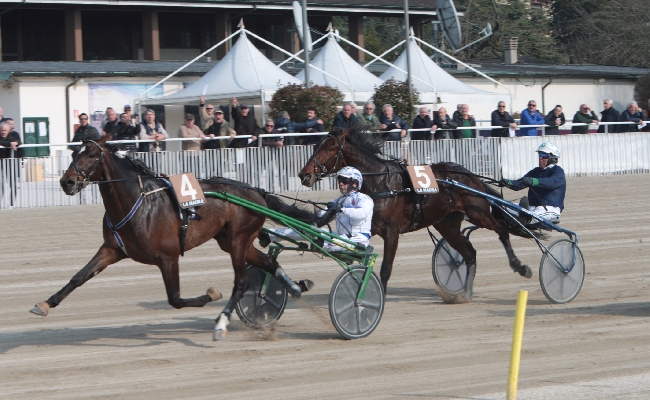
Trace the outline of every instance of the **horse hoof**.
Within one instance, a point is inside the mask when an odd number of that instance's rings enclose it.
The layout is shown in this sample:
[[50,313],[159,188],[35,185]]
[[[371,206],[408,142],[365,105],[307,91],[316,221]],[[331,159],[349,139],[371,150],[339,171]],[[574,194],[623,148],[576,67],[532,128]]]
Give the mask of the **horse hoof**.
[[526,265],[522,265],[522,268],[518,271],[520,275],[525,277],[526,278],[532,278],[533,274],[531,269]]
[[47,302],[42,302],[37,304],[29,311],[32,313],[41,316],[45,317],[47,316],[49,312],[50,306]]
[[211,288],[208,288],[206,293],[211,299],[211,301],[216,301],[222,298],[223,297],[221,293],[215,288],[213,287],[209,287]]
[[218,341],[222,339],[226,336],[227,331],[223,329],[216,329],[214,330],[213,341]]
[[312,289],[315,285],[316,284],[312,281],[308,279],[305,279],[298,282],[293,281],[295,282],[293,283],[297,283],[301,290],[301,294],[302,293],[306,292]]

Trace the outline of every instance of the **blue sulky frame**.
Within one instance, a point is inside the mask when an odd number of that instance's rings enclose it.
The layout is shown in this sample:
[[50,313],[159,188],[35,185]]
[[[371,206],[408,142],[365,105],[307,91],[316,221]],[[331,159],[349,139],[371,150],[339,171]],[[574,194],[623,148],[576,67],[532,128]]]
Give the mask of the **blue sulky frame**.
[[[546,220],[515,204],[493,195],[477,190],[452,179],[437,179],[436,182],[465,190],[485,198],[493,207],[497,207],[509,214],[506,208],[528,216],[536,221],[533,227],[552,231],[556,231],[566,234],[569,240],[563,239],[555,242],[547,247],[530,231],[529,227],[523,225],[513,216],[512,220],[529,233],[536,242],[543,254],[542,261],[540,265],[540,283],[547,298],[554,303],[567,303],[577,296],[584,278],[584,261],[578,246],[578,236],[575,232],[562,228],[552,221]],[[444,240],[438,240],[431,234],[432,238],[437,245],[433,255],[436,260],[436,253],[444,249],[448,254],[446,260],[458,280],[463,281],[464,277],[459,274],[458,269],[465,263],[458,254],[452,255],[448,247],[442,246]],[[571,245],[570,258],[563,262],[558,255],[562,254],[562,248],[567,242]],[[463,233],[468,241],[470,233],[479,228],[473,225],[464,229]],[[436,277],[436,266],[434,261],[434,277],[438,286],[445,290],[445,282],[439,282],[439,277]],[[548,265],[545,260],[552,260]],[[552,270],[555,269],[559,274]]]

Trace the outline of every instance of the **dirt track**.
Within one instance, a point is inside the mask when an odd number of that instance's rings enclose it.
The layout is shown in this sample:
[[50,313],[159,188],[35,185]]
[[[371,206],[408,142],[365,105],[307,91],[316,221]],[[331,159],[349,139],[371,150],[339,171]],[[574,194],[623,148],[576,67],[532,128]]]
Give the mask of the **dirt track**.
[[[471,236],[479,255],[473,304],[444,305],[436,294],[430,268],[432,247],[426,231],[403,235],[389,287],[384,315],[376,331],[365,340],[343,341],[330,322],[327,306],[330,285],[341,270],[335,263],[311,255],[283,254],[279,260],[292,279],[309,277],[317,283],[316,289],[290,304],[274,330],[250,331],[235,316],[225,341],[212,342],[213,319],[225,304],[223,299],[202,309],[173,310],[167,303],[163,283],[157,268],[125,261],[112,266],[72,294],[45,319],[27,313],[30,308],[60,289],[92,256],[101,243],[102,206],[92,206],[0,211],[0,236],[3,252],[0,263],[0,396],[15,398],[254,398],[385,398],[482,399],[505,398],[515,302],[518,290],[529,290],[519,384],[519,399],[576,398],[650,398],[650,364],[650,228],[646,211],[650,200],[649,175],[570,178],[562,226],[578,232],[587,270],[582,292],[570,305],[550,305],[539,287],[537,268],[541,254],[533,242],[513,238],[516,254],[535,271],[533,279],[526,280],[511,272],[503,249],[494,233],[480,230]],[[186,297],[201,295],[211,284],[229,294],[233,276],[228,257],[212,242],[190,252],[181,262],[182,293]],[[372,245],[381,253],[381,239],[373,239]]]

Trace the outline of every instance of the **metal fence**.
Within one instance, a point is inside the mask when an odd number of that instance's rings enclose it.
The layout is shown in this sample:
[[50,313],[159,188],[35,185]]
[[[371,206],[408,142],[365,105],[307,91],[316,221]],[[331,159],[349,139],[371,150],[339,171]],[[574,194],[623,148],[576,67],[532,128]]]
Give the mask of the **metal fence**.
[[[156,171],[169,175],[192,171],[199,178],[220,176],[238,180],[276,193],[316,190],[331,190],[337,187],[334,179],[326,179],[320,182],[312,189],[301,186],[298,172],[307,162],[313,151],[313,145],[276,147],[147,153],[137,153],[143,160]],[[508,178],[518,178],[537,165],[535,151],[540,143],[550,138],[538,137],[519,137],[515,138],[490,138],[450,140],[386,142],[385,155],[407,160],[411,164],[419,164],[446,161],[455,162],[464,166],[474,173],[498,179],[504,176]],[[96,185],[90,185],[76,196],[66,196],[59,186],[59,180],[70,164],[72,157],[65,155],[47,157],[0,160],[0,208],[20,208],[90,204],[99,204],[102,200]],[[650,172],[650,132],[632,133],[555,136],[551,139],[562,149],[560,164],[569,176]]]

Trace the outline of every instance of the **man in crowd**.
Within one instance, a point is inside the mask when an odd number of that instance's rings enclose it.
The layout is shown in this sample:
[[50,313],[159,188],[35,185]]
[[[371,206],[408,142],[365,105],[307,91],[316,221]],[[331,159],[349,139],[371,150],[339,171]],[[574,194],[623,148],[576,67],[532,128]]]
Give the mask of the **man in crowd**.
[[[135,140],[139,138],[140,134],[141,127],[140,123],[134,126],[130,115],[126,113],[120,114],[120,121],[115,128],[111,134],[113,140],[117,141],[128,140]],[[118,147],[122,150],[133,151],[137,151],[137,147],[135,143],[120,143]]]
[[144,152],[159,152],[164,150],[162,142],[169,137],[168,134],[160,122],[155,120],[155,111],[149,108],[145,113],[145,121],[141,124],[140,131],[140,139],[147,140],[156,140],[152,143],[141,143],[139,151]]
[[459,129],[457,137],[464,138],[472,138],[476,137],[476,131],[469,129],[461,129],[464,127],[471,127],[476,126],[474,117],[469,115],[469,106],[466,104],[460,104],[459,112],[454,120]]
[[429,115],[428,107],[423,106],[419,108],[418,115],[414,118],[413,125],[413,129],[429,129],[426,131],[417,131],[411,132],[411,140],[431,140],[432,133],[436,130],[432,129],[434,124]]
[[267,119],[264,128],[264,132],[262,135],[262,146],[267,147],[283,147],[283,140],[280,136],[270,137],[265,138],[264,135],[278,135],[279,133],[275,128],[275,123],[273,119]]
[[[573,118],[573,123],[598,124],[599,122],[598,118],[594,111],[590,109],[588,105],[584,104],[581,104],[580,109],[576,113]],[[572,126],[571,133],[574,134],[588,134],[589,125],[584,125],[582,126]]]
[[[5,118],[5,122],[0,123],[0,159],[16,158],[20,157],[19,148],[18,148],[22,143],[19,135],[11,129],[10,125]],[[8,184],[11,195],[10,194],[9,204],[12,205],[16,194],[18,175],[20,171],[20,161],[16,160],[13,166],[0,162],[0,204],[4,194],[5,185]],[[2,170],[5,165],[9,167],[7,170]]]
[[[303,122],[296,122],[292,121],[290,116],[287,111],[280,111],[275,121],[275,128],[282,128],[286,129],[286,133],[294,133],[305,132],[309,128],[313,128],[319,125],[323,126],[323,121],[317,118],[314,111],[314,118],[308,119]],[[289,145],[297,144],[296,136],[288,136],[287,139]]]
[[[604,109],[601,113],[601,122],[618,122],[620,117],[620,112],[613,107],[612,99],[607,98],[609,99],[605,99],[603,103]],[[601,124],[598,129],[598,133],[604,133],[606,128],[608,133],[614,133],[619,132],[620,125],[603,125]]]
[[104,135],[112,133],[113,131],[117,126],[119,122],[119,121],[118,117],[116,113],[111,107],[107,108],[106,113],[107,118],[103,127],[103,130],[102,135]]
[[214,122],[215,114],[214,116],[215,109],[212,104],[205,104],[205,96],[201,94],[200,99],[199,112],[203,125],[203,132],[206,132]]
[[[523,198],[520,205],[535,214],[546,220],[558,220],[564,207],[564,202],[566,191],[566,180],[564,171],[557,163],[560,156],[560,150],[556,145],[550,142],[544,142],[538,148],[538,166],[527,173],[520,179],[515,181],[507,180],[502,180],[502,185],[506,186],[513,190],[517,191],[529,187],[528,198]],[[527,217],[521,216],[520,221],[525,224],[529,222]]]
[[[522,125],[544,125],[545,123],[544,117],[537,111],[537,106],[535,100],[530,100],[528,103],[527,109],[523,110],[521,114],[520,123]],[[538,136],[538,132],[537,128],[531,127],[527,128],[520,128],[520,136]]]
[[342,109],[335,117],[333,123],[333,127],[338,127],[344,129],[348,129],[357,124],[358,122],[358,118],[356,114],[352,112],[352,108],[349,104],[345,104]]
[[250,135],[253,137],[247,139],[243,138],[234,138],[227,147],[236,148],[243,148],[249,146],[253,147],[257,145],[258,136],[262,133],[262,130],[257,123],[254,116],[250,112],[250,106],[247,104],[238,102],[236,97],[233,97],[232,102],[232,110],[231,114],[234,122],[236,134],[237,136]]
[[[203,149],[209,150],[223,148],[227,148],[230,141],[236,137],[236,131],[231,126],[229,122],[225,120],[223,111],[218,108],[214,113],[213,121],[207,121],[211,124],[208,128],[204,130],[205,135],[201,137],[207,141],[203,145]],[[207,140],[209,139],[213,139],[220,136],[227,136],[231,138],[227,140]]]
[[195,119],[194,115],[190,114],[185,114],[184,124],[179,127],[178,137],[187,139],[190,138],[194,138],[198,140],[194,140],[182,141],[182,150],[201,150],[201,138],[205,137],[205,136],[199,127],[195,125]]
[[493,111],[491,115],[491,126],[500,126],[503,128],[496,128],[492,129],[491,133],[491,137],[510,137],[510,129],[514,130],[518,127],[514,119],[506,110],[506,103],[501,100],[498,104],[497,110]]
[[136,115],[132,114],[132,110],[131,106],[127,104],[127,105],[124,106],[124,113],[128,115],[128,120],[130,121],[131,125],[135,127],[135,126],[139,125],[138,116],[139,115]]
[[433,132],[434,130],[434,137],[437,141],[437,139],[459,139],[457,128],[457,124],[447,115],[446,108],[440,107],[437,115],[434,119]]
[[562,105],[556,105],[554,109],[549,112],[545,119],[545,123],[550,126],[545,129],[545,135],[559,135],[559,129],[558,127],[565,124],[566,120],[562,110]]
[[391,132],[387,140],[388,141],[398,141],[406,137],[408,132],[409,126],[402,118],[395,114],[392,105],[386,103],[382,108],[382,113],[380,117],[380,122],[381,124],[379,128],[382,130],[390,131],[399,129],[399,132]]
[[358,117],[359,122],[364,123],[369,131],[377,131],[380,125],[379,118],[375,114],[375,104],[369,101],[364,104],[363,111],[360,117]]
[[[310,123],[316,121],[317,124],[311,127],[308,127],[300,132],[311,133],[325,132],[324,123],[318,123],[320,119],[318,117],[316,108],[313,106],[308,106],[307,109],[307,117],[304,123]],[[314,144],[321,140],[322,136],[304,136],[303,139],[302,144]]]
[[[72,142],[82,142],[86,140],[99,140],[102,136],[97,130],[97,129],[89,124],[89,116],[85,113],[81,113],[79,116],[79,126],[75,132],[73,137]],[[72,145],[67,147],[73,151],[79,146]]]
[[621,122],[633,122],[633,124],[619,125],[619,132],[638,132],[645,124],[645,118],[642,112],[638,108],[638,104],[635,102],[631,102],[625,110],[621,114],[619,120]]

